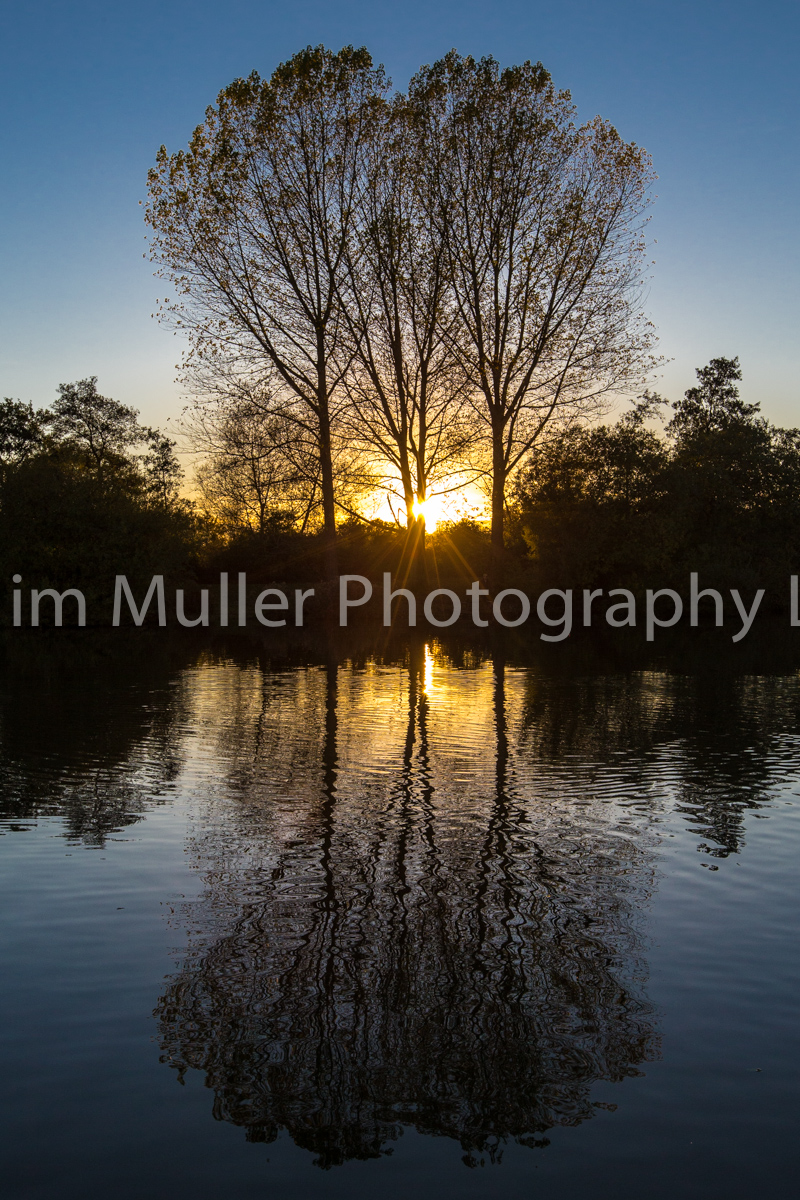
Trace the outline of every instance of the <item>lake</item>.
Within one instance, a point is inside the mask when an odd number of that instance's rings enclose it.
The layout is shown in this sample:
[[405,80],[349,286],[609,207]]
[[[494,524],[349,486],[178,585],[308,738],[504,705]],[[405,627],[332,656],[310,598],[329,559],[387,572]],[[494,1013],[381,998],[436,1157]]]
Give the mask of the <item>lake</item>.
[[800,675],[790,649],[732,649],[703,632],[668,653],[529,646],[518,640],[353,642],[255,642],[43,632],[4,642],[0,691],[0,922],[2,1068],[0,1190],[5,1200],[141,1198],[503,1197],[787,1197],[796,1195],[800,981]]

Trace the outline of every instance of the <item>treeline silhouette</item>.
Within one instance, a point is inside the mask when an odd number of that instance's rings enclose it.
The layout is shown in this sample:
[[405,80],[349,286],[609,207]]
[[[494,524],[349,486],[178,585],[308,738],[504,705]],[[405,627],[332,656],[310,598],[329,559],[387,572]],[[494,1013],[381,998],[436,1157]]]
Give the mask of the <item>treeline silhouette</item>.
[[85,593],[90,617],[97,619],[99,600],[107,606],[117,572],[143,583],[158,571],[176,579],[194,570],[201,539],[201,524],[193,506],[178,495],[182,472],[175,454],[175,444],[160,431],[140,425],[137,410],[98,393],[96,377],[61,386],[52,406],[36,410],[29,404],[6,398],[0,406],[0,567],[7,589],[15,573],[30,587],[78,588]]
[[[648,154],[599,116],[579,125],[570,93],[557,90],[541,62],[502,67],[495,60],[450,53],[419,70],[398,93],[365,48],[303,49],[264,79],[255,72],[224,87],[183,150],[161,148],[147,181],[152,260],[168,288],[158,311],[186,340],[183,377],[191,397],[183,429],[197,460],[192,504],[178,494],[180,472],[169,437],[140,425],[135,410],[98,394],[95,378],[61,386],[54,405],[41,411],[8,399],[0,409],[0,568],[32,579],[32,587],[73,586],[98,596],[120,572],[135,582],[162,573],[175,586],[212,583],[218,571],[246,571],[252,583],[326,583],[329,596],[339,573],[392,576],[416,588],[486,579],[491,587],[686,587],[688,572],[697,571],[704,586],[764,587],[783,596],[787,571],[798,562],[799,432],[775,428],[738,395],[738,359],[714,358],[673,410],[663,434],[653,428],[662,400],[646,392],[615,425],[598,425],[612,397],[638,395],[656,365],[653,328],[641,308],[653,168]],[[434,503],[467,490],[483,492],[487,519],[428,528]]]
[[[767,607],[788,603],[788,575],[800,567],[800,430],[775,427],[761,413],[759,404],[743,402],[738,386],[742,376],[738,360],[719,357],[697,371],[698,383],[669,408],[669,420],[660,422],[667,401],[648,392],[613,425],[568,424],[535,444],[516,478],[506,516],[507,544],[502,561],[502,583],[536,593],[548,588],[626,587],[641,595],[646,587],[672,587],[686,594],[690,572],[698,572],[702,587],[768,589]],[[409,536],[395,525],[349,520],[339,528],[341,571],[363,573],[378,580],[383,570],[426,586],[458,586],[491,573],[492,553],[487,527],[470,520],[446,523],[426,537],[422,569],[409,550]],[[210,565],[264,572],[265,557],[274,576],[295,581],[324,572],[321,553],[311,538],[299,536],[290,514],[278,514],[270,528],[239,530],[207,560]]]
[[788,576],[800,564],[800,430],[776,428],[761,415],[759,405],[742,402],[737,385],[742,378],[738,359],[716,358],[697,372],[699,382],[674,404],[663,436],[645,424],[665,402],[649,394],[613,426],[573,427],[536,448],[517,482],[515,517],[519,542],[525,545],[540,582],[549,586],[673,587],[686,592],[689,571],[697,571],[704,586],[764,588],[788,601]]
[[[518,473],[506,516],[507,544],[502,560],[502,583],[536,594],[548,587],[626,587],[640,595],[646,587],[672,587],[686,593],[690,571],[697,571],[703,587],[767,588],[766,608],[788,603],[788,575],[800,565],[800,430],[776,428],[738,394],[741,371],[737,359],[716,358],[697,372],[699,382],[671,407],[668,421],[658,428],[666,402],[648,392],[613,425],[569,424],[536,443]],[[214,586],[221,571],[247,572],[249,584],[318,584],[310,614],[334,602],[336,593],[326,590],[327,546],[322,530],[280,496],[275,507],[261,504],[257,519],[221,519],[200,493],[193,501],[180,496],[181,472],[172,440],[139,424],[136,411],[99,394],[94,378],[61,387],[53,407],[42,410],[8,399],[0,407],[0,561],[8,590],[15,572],[31,587],[79,587],[88,596],[90,619],[107,624],[115,574],[142,585],[159,572],[175,587]],[[397,584],[426,589],[488,579],[494,558],[488,528],[473,520],[445,523],[431,533],[355,515],[340,522],[337,532],[339,570],[369,576],[379,585],[386,570]],[[258,504],[255,484],[248,499]],[[236,495],[246,494],[240,477]]]

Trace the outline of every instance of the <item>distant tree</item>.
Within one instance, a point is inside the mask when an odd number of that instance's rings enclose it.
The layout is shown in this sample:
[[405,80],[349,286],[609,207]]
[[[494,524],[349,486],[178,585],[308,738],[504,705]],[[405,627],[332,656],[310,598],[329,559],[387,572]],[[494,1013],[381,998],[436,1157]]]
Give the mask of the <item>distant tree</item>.
[[303,432],[293,423],[271,409],[270,395],[228,396],[227,402],[197,403],[191,409],[186,425],[192,447],[205,456],[195,472],[202,503],[208,513],[231,533],[246,528],[263,535],[280,512],[283,520],[288,512],[293,520],[297,514],[304,531],[319,503],[319,465],[313,447],[304,444]]
[[330,576],[336,573],[336,502],[333,465],[337,394],[349,360],[343,350],[344,323],[340,303],[346,244],[351,235],[372,114],[382,104],[386,82],[366,51],[346,47],[338,53],[309,47],[278,67],[268,81],[254,73],[223,90],[192,137],[188,151],[170,155],[163,146],[149,178],[148,219],[154,230],[153,254],[164,276],[176,284],[180,299],[172,309],[191,338],[196,359],[220,354],[250,364],[258,374],[273,369],[283,385],[285,413],[313,438],[317,451]]
[[459,322],[455,348],[468,379],[477,412],[490,440],[492,541],[496,566],[502,553],[507,486],[516,469],[551,422],[596,410],[608,393],[631,389],[651,368],[652,331],[637,310],[644,253],[643,218],[653,174],[648,155],[636,145],[623,142],[613,127],[599,118],[576,128],[570,94],[556,91],[543,65],[527,63],[501,70],[493,58],[477,60],[453,52],[419,72],[410,83],[409,98],[429,128],[428,144],[437,180],[436,211],[447,247]]
[[0,406],[0,467],[24,460],[41,445],[43,433],[42,415],[33,410],[32,405],[5,397]]
[[165,509],[177,501],[184,473],[175,451],[177,443],[157,429],[149,428],[144,431],[144,439],[148,448],[140,459],[144,477],[145,491],[149,498]]
[[654,481],[666,462],[666,446],[657,433],[645,427],[635,411],[623,416],[615,425],[588,427],[576,425],[542,442],[531,454],[529,464],[518,479],[517,492],[535,500],[579,499],[595,503],[612,503],[628,511],[653,498]]
[[680,541],[698,562],[729,560],[732,572],[738,559],[740,572],[744,561],[754,559],[768,543],[783,503],[777,498],[786,492],[788,479],[798,484],[796,431],[775,429],[761,414],[759,405],[746,403],[740,398],[738,386],[742,375],[738,360],[719,357],[697,371],[698,385],[687,390],[683,398],[677,401],[666,431],[673,441],[670,490],[673,504],[673,521],[680,526]]
[[71,384],[61,384],[58,388],[58,397],[50,409],[44,411],[42,419],[50,434],[56,441],[73,447],[84,453],[98,475],[102,476],[112,467],[120,468],[131,465],[126,457],[132,447],[144,440],[147,432],[138,424],[138,411],[97,392],[97,376]]
[[646,425],[664,402],[648,394],[613,426],[574,427],[537,445],[517,480],[514,522],[536,565],[545,578],[587,586],[602,582],[685,587],[689,571],[697,571],[709,586],[767,587],[775,601],[785,593],[785,571],[800,564],[800,430],[775,428],[761,415],[759,405],[743,403],[737,390],[741,375],[737,359],[715,359],[697,372],[699,384],[674,403],[667,438]]
[[78,586],[86,595],[90,611],[100,620],[116,573],[124,573],[131,580],[144,581],[159,572],[172,579],[184,578],[202,543],[204,531],[190,503],[178,497],[181,470],[175,455],[175,443],[158,430],[141,427],[136,410],[98,393],[96,376],[74,383],[61,385],[52,407],[34,412],[31,406],[7,400],[0,407],[0,574],[20,572],[43,586]]
[[662,564],[669,547],[663,511],[668,476],[669,450],[663,438],[644,424],[660,402],[658,397],[647,396],[612,426],[574,426],[537,444],[516,482],[514,496],[517,522],[532,557],[552,580],[561,579],[561,586],[610,580],[620,585],[622,573],[629,583],[642,578],[642,572]]
[[[324,524],[318,444],[312,433],[287,413],[270,384],[229,369],[229,364],[216,363],[213,371],[204,371],[199,382],[206,392],[196,396],[184,414],[183,428],[190,450],[203,457],[196,469],[196,478],[205,510],[230,531],[245,529],[259,531],[273,527],[277,513],[301,532],[318,531]],[[350,517],[366,493],[374,494],[376,479],[354,439],[342,435],[332,439],[331,454],[337,485],[337,507]]]
[[679,441],[698,435],[721,431],[732,427],[763,423],[763,418],[759,418],[760,405],[748,404],[741,400],[737,383],[741,381],[742,375],[738,357],[731,359],[721,357],[711,360],[707,366],[695,370],[700,384],[686,391],[683,398],[673,403],[674,414],[667,426],[667,431]]

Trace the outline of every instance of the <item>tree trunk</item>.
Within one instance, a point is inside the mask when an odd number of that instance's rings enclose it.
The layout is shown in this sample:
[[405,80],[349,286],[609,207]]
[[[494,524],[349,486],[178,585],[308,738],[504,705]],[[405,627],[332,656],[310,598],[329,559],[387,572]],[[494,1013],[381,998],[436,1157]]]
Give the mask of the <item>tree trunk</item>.
[[338,559],[336,538],[335,494],[334,487],[329,400],[325,367],[324,333],[318,333],[318,340],[317,374],[318,378],[317,397],[319,435],[320,472],[323,507],[325,549],[326,577],[329,583],[337,582],[338,575]]
[[502,428],[493,427],[493,453],[491,511],[491,542],[490,587],[496,591],[502,583],[504,548],[504,527],[506,472]]
[[404,444],[400,449],[400,471],[406,509],[406,535],[399,567],[399,576],[402,581],[402,586],[408,587],[416,593],[424,584],[425,521],[423,517],[414,514],[414,505],[417,497],[412,480],[412,473],[407,448]]

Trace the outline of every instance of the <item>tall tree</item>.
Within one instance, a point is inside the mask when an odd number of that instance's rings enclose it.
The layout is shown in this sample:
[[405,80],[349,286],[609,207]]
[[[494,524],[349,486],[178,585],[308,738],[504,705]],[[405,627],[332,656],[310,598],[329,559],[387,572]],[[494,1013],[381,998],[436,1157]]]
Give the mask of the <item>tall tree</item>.
[[404,98],[398,96],[375,131],[359,212],[357,235],[349,247],[347,284],[344,305],[353,336],[353,363],[346,380],[351,403],[351,431],[385,467],[384,489],[396,495],[404,509],[408,529],[424,533],[424,504],[430,493],[450,489],[462,479],[465,454],[474,434],[474,420],[469,422],[463,372],[452,350],[453,323],[457,315],[452,301],[447,249],[429,198],[436,185],[433,163],[427,152],[427,129]]
[[171,155],[162,147],[149,178],[148,219],[155,232],[153,252],[165,276],[178,287],[177,319],[192,337],[194,353],[201,358],[221,353],[249,364],[255,373],[274,370],[285,389],[286,414],[313,437],[318,449],[329,574],[336,574],[336,511],[332,443],[336,396],[349,361],[343,347],[340,295],[345,255],[363,176],[363,155],[373,119],[384,103],[386,81],[366,50],[346,47],[336,54],[322,47],[308,48],[277,68],[268,82],[254,74],[225,88],[194,134],[188,150]]
[[505,499],[509,479],[549,423],[595,409],[606,394],[637,384],[651,365],[652,330],[635,309],[645,247],[642,224],[652,172],[646,152],[622,141],[614,129],[600,118],[576,128],[570,94],[556,91],[545,68],[527,63],[501,70],[493,58],[460,57],[454,50],[433,66],[422,68],[410,84],[409,99],[430,127],[429,153],[438,153],[436,213],[447,247],[460,325],[454,347],[471,386],[475,406],[491,440],[491,501],[493,554],[496,572],[502,555]]

